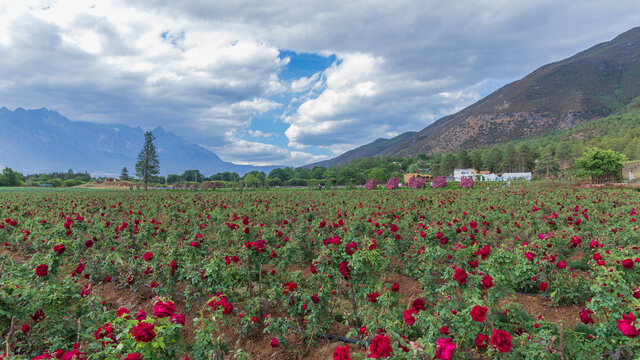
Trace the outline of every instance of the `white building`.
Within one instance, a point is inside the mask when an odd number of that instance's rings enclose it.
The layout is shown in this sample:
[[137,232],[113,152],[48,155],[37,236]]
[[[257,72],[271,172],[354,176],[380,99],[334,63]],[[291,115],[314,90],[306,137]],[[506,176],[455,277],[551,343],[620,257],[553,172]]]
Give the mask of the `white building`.
[[488,173],[488,171],[479,172],[479,171],[475,169],[470,168],[468,169],[454,169],[453,180],[456,181],[460,181],[464,177],[472,177],[474,181],[500,181],[523,180],[530,181],[532,177],[532,172],[514,173],[505,173],[500,176],[493,173]]
[[479,178],[480,181],[498,181],[500,178],[495,174],[493,173],[489,173],[491,174],[482,174]]
[[504,173],[500,178],[501,181],[518,180],[523,180],[530,181],[532,176],[532,172],[524,172],[522,173]]
[[479,174],[478,170],[471,168],[467,169],[454,169],[453,178],[454,176],[454,181],[461,181],[462,177],[473,177],[475,181],[476,180],[476,176],[480,175]]

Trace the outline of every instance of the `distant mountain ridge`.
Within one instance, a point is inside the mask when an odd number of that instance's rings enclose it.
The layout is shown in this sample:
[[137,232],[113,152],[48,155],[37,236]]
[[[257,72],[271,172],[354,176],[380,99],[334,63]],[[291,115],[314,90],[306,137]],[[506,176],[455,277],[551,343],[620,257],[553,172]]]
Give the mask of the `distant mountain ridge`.
[[[135,128],[123,125],[99,124],[71,121],[55,111],[44,108],[29,110],[18,108],[12,111],[2,106],[0,114],[0,165],[25,173],[34,173],[58,171],[65,171],[70,168],[76,171],[87,171],[93,174],[104,175],[118,175],[121,169],[126,166],[131,174],[135,173],[135,163],[144,141],[144,132],[140,127]],[[160,162],[160,172],[165,175],[171,173],[181,174],[186,170],[197,169],[206,176],[220,172],[236,172],[242,174],[255,170],[268,172],[276,166],[260,166],[238,165],[221,160],[217,155],[201,146],[192,143],[158,126],[153,132]]]
[[636,27],[607,42],[599,44],[566,59],[543,66],[521,79],[505,86],[459,112],[442,118],[416,133],[379,151],[376,155],[407,157],[422,153],[431,154],[449,152],[480,147],[508,141],[526,138],[557,130],[567,129],[613,113],[628,104],[640,94],[640,27]]
[[417,132],[406,132],[389,139],[380,138],[371,143],[359,147],[349,151],[335,158],[328,160],[318,162],[304,166],[307,168],[312,168],[315,166],[319,166],[328,168],[332,166],[338,166],[359,158],[363,158],[377,156],[390,147],[405,140],[415,134]]

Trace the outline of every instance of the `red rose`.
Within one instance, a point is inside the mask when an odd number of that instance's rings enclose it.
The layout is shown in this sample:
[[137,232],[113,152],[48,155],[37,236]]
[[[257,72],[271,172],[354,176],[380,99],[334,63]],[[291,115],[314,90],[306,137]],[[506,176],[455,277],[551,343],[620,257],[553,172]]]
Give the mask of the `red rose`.
[[395,282],[392,286],[391,291],[396,292],[400,291],[399,290],[399,285],[396,283]]
[[623,319],[618,319],[618,329],[626,336],[630,338],[636,337],[639,333],[638,329],[632,324],[635,322],[635,315],[630,311],[628,315],[622,314]]
[[146,252],[143,256],[144,260],[148,261],[152,260],[154,256],[153,252]]
[[456,268],[455,268],[454,267],[455,271],[453,278],[455,280],[457,280],[460,285],[465,284],[468,276],[465,270],[464,269]]
[[350,358],[348,343],[345,347],[341,347],[337,346],[333,354],[333,360],[351,360],[351,356]]
[[341,273],[345,280],[349,280],[350,270],[348,261],[344,261],[346,262],[341,262],[339,265],[339,272]]
[[362,326],[359,330],[359,333],[365,336],[368,336],[368,334],[366,326]]
[[81,274],[84,270],[86,266],[84,262],[82,262],[78,264],[75,271],[76,274]]
[[369,294],[368,295],[368,301],[374,303],[376,303],[378,298],[380,295],[377,291]]
[[35,272],[38,277],[42,277],[47,275],[48,273],[48,265],[44,264],[41,264],[36,267]]
[[129,353],[124,360],[142,360],[141,354],[139,353]]
[[545,282],[541,282],[539,285],[539,289],[541,292],[545,292],[548,287],[548,284]]
[[124,307],[122,307],[118,309],[116,313],[117,317],[119,317],[123,315],[127,315],[124,317],[128,317],[129,311],[129,310]]
[[622,266],[626,269],[632,269],[634,265],[634,263],[632,259],[626,259],[622,261]]
[[525,252],[525,256],[529,261],[533,261],[536,255],[534,253],[530,252]]
[[437,342],[438,347],[434,356],[434,359],[451,360],[453,356],[453,352],[455,348],[455,343],[454,345],[451,338],[444,338],[440,337]]
[[273,337],[275,338],[272,338],[270,344],[272,348],[277,348],[279,346],[279,342],[277,338]]
[[153,312],[153,313],[156,317],[161,318],[163,318],[168,317],[174,314],[176,310],[175,304],[170,301],[165,302],[159,301],[154,305]]
[[46,317],[43,310],[41,309],[37,309],[34,314],[29,316],[33,321],[37,323],[45,319]]
[[227,315],[232,313],[234,307],[232,303],[226,302],[228,303],[223,304],[223,309],[224,307],[223,314]]
[[483,348],[487,348],[489,344],[489,336],[484,334],[479,333],[474,341],[476,346],[481,349]]
[[355,242],[351,242],[351,243],[345,245],[345,252],[348,254],[346,255],[351,255],[355,253],[358,249],[357,245]]
[[58,255],[62,255],[65,251],[66,249],[64,244],[58,244],[53,247],[54,253],[55,251]]
[[403,314],[404,321],[409,325],[413,325],[415,322],[415,318],[412,316],[418,313],[418,311],[412,308],[409,309],[405,310]]
[[175,315],[171,315],[170,318],[171,323],[178,324],[182,325],[183,327],[185,324],[185,316],[180,314],[173,314]]
[[132,328],[132,334],[134,338],[137,342],[151,342],[156,336],[154,329],[154,325],[148,323],[140,322]]
[[417,312],[426,310],[425,302],[423,299],[419,298],[416,298],[412,303],[411,307],[417,311]]
[[509,352],[512,347],[511,336],[507,331],[493,329],[493,332],[491,338],[491,345],[495,348],[502,353]]
[[484,289],[488,289],[494,286],[491,276],[487,274],[487,275],[484,276],[482,280],[482,285]]
[[470,312],[470,314],[473,320],[479,322],[485,321],[485,315],[488,310],[488,308],[483,306],[475,305]]
[[594,322],[594,321],[590,316],[590,314],[593,314],[593,311],[586,309],[582,309],[582,310],[579,315],[581,321],[585,324],[595,323]]
[[140,321],[144,321],[146,319],[147,315],[147,313],[142,309],[140,309],[138,313],[135,316],[136,320]]
[[379,334],[374,337],[369,349],[370,353],[367,357],[370,358],[386,358],[391,355],[392,349],[390,343],[390,339],[388,335],[383,335]]
[[557,264],[556,264],[558,269],[562,269],[566,268],[566,261],[562,260],[564,261],[557,262]]

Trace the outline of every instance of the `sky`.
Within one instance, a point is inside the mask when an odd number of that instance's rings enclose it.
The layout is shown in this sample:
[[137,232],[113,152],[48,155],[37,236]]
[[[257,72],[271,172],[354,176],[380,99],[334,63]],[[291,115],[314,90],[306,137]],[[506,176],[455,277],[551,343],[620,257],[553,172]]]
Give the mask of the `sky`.
[[640,2],[635,0],[558,0],[356,1],[334,0],[313,1],[107,0],[0,0],[0,107],[31,109],[45,107],[59,112],[71,120],[130,125],[150,130],[160,126],[214,152],[224,160],[240,164],[297,166],[327,159],[379,138],[389,138],[407,131],[419,131],[437,119],[459,110],[545,64],[563,59],[640,25]]

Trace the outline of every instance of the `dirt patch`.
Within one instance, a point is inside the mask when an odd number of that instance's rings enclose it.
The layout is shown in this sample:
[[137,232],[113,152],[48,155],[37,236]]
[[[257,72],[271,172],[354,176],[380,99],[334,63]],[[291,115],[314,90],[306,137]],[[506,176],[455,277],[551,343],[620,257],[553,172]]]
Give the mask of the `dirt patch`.
[[424,291],[421,284],[418,280],[399,274],[391,274],[386,277],[386,281],[390,287],[393,283],[397,283],[399,286],[399,291],[398,291],[401,296],[399,302],[404,305],[408,305],[414,300],[422,295]]
[[558,324],[561,322],[565,325],[573,328],[579,320],[579,314],[583,307],[582,305],[554,306],[548,298],[539,295],[515,294],[516,295],[502,300],[498,303],[501,307],[513,303],[517,303],[522,305],[524,310],[532,317],[537,320],[540,315],[543,320],[553,322]]

